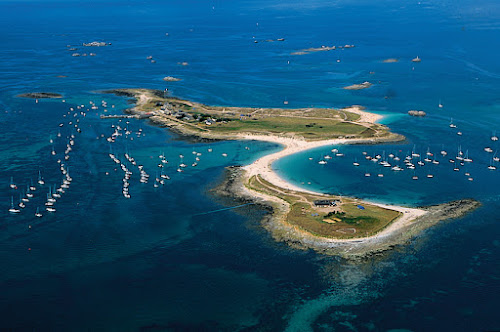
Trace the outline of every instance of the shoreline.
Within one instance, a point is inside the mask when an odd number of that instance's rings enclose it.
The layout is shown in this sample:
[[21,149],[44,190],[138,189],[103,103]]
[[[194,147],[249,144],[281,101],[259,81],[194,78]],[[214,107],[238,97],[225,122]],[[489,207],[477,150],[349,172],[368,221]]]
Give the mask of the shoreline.
[[63,95],[58,93],[48,92],[29,92],[25,93],[22,93],[15,96],[19,98],[38,99],[59,99],[63,98]]
[[[381,115],[367,112],[359,105],[337,110],[340,115],[344,114],[344,123],[352,123],[348,120],[348,112],[360,116],[355,123],[367,128],[377,127],[381,131],[375,131],[374,135],[369,137],[343,137],[313,140],[289,133],[278,135],[274,133],[256,133],[246,132],[222,134],[205,129],[201,130],[190,124],[157,113],[147,118],[153,123],[168,128],[183,138],[202,140],[254,140],[274,143],[283,146],[282,150],[264,156],[245,166],[231,168],[231,174],[227,175],[221,184],[212,190],[222,196],[231,196],[246,202],[250,201],[273,208],[271,214],[265,219],[264,226],[277,241],[284,241],[298,248],[314,249],[323,253],[339,255],[344,257],[357,258],[364,257],[390,249],[399,244],[405,243],[422,231],[442,220],[457,218],[478,207],[481,203],[470,199],[441,204],[433,207],[415,208],[370,202],[354,198],[345,198],[351,201],[384,209],[400,215],[373,233],[369,233],[365,236],[344,238],[315,234],[289,222],[287,218],[292,209],[292,204],[284,199],[288,194],[301,197],[312,196],[332,199],[338,197],[301,188],[281,178],[272,168],[272,164],[283,157],[321,147],[346,144],[373,144],[393,142],[404,140],[404,136],[390,132],[388,128],[376,123],[385,117]],[[124,112],[139,115],[146,111],[143,106],[148,104],[155,95],[162,92],[134,89],[136,90],[114,90],[106,92],[134,98],[135,107]],[[276,189],[279,193],[260,192],[250,186],[251,179],[257,177]],[[213,107],[177,98],[166,99],[193,106],[201,105],[207,109]]]
[[480,207],[481,203],[473,199],[466,199],[418,208],[409,208],[392,205],[374,203],[370,204],[396,209],[417,211],[419,215],[411,214],[404,214],[375,235],[362,238],[341,239],[324,237],[313,234],[287,222],[286,217],[291,207],[286,201],[275,196],[268,195],[252,190],[245,185],[246,173],[242,166],[228,166],[225,171],[222,182],[209,191],[218,197],[228,197],[244,203],[252,202],[257,208],[268,211],[261,221],[261,225],[269,232],[275,241],[284,243],[296,249],[305,250],[313,250],[322,254],[339,256],[345,259],[354,260],[362,260],[373,256],[380,255],[398,247],[406,244],[426,230],[442,221],[459,218]]

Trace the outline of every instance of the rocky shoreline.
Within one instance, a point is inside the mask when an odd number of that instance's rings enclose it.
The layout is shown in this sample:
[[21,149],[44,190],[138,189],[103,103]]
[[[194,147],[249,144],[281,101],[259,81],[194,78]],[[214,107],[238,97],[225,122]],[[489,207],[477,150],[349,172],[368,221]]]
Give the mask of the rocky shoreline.
[[481,206],[481,203],[473,199],[464,199],[420,208],[429,212],[421,217],[416,219],[409,225],[382,237],[375,236],[365,239],[361,239],[349,242],[340,241],[330,238],[323,238],[304,231],[286,222],[286,215],[289,207],[285,203],[281,204],[277,202],[264,199],[253,194],[244,184],[244,171],[240,166],[227,167],[223,179],[215,188],[209,191],[214,195],[233,198],[242,203],[253,203],[257,208],[269,212],[261,221],[264,228],[270,232],[273,238],[277,241],[286,243],[292,247],[305,250],[311,249],[323,254],[340,256],[346,259],[359,260],[382,254],[407,243],[427,229],[442,221],[460,218]]
[[[323,254],[340,256],[350,259],[361,259],[382,253],[408,242],[424,230],[441,221],[460,217],[480,206],[479,202],[471,199],[467,199],[421,208],[419,214],[413,215],[411,211],[416,209],[392,206],[385,206],[387,208],[410,213],[395,220],[389,226],[372,236],[362,238],[342,239],[331,238],[314,235],[288,222],[287,218],[291,205],[281,198],[258,192],[247,186],[250,172],[248,167],[233,166],[226,169],[226,173],[219,185],[208,191],[212,194],[221,198],[230,198],[235,199],[242,203],[253,203],[254,207],[269,212],[261,221],[263,227],[268,230],[275,240],[299,249],[312,249]],[[153,113],[148,118],[153,124],[163,127],[168,127],[180,139],[192,142],[206,142],[231,139],[252,139],[281,142],[280,144],[305,145],[301,148],[310,148],[316,144],[334,144],[328,141],[307,142],[291,138],[251,135],[216,135],[212,133],[195,131],[171,121],[167,122],[163,121],[161,116],[157,116]],[[334,141],[338,144],[373,144],[405,140],[404,136],[392,133],[386,137],[378,137],[367,139],[352,139],[347,142]],[[137,95],[133,92],[121,90],[112,90],[103,92],[133,98],[129,101],[135,105],[138,100]],[[136,106],[124,111],[130,114],[143,114]],[[292,184],[280,184],[279,188],[288,188]],[[154,90],[153,93],[158,96],[162,96],[163,92]],[[139,98],[143,104],[145,97],[141,95]]]
[[58,93],[46,92],[31,92],[29,93],[23,93],[16,96],[19,97],[24,98],[39,99],[58,99],[63,97],[63,95]]

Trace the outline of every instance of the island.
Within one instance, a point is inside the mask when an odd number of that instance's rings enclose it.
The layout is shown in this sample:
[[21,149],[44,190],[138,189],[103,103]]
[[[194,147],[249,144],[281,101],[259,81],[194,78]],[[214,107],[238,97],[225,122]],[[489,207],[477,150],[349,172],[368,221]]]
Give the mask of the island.
[[349,86],[343,87],[343,89],[348,90],[359,90],[366,89],[372,86],[373,84],[369,82],[364,82],[360,84],[354,84]]
[[298,51],[292,52],[291,55],[302,55],[309,54],[314,52],[318,52],[336,50],[354,48],[355,46],[356,45],[345,44],[347,45],[339,46],[327,46],[323,45],[320,47],[306,48],[308,49],[302,49]]
[[288,155],[323,146],[336,146],[342,144],[371,144],[405,140],[403,136],[392,132],[384,125],[377,123],[382,116],[366,112],[360,105],[342,109],[324,108],[301,108],[295,109],[210,106],[165,95],[162,91],[142,89],[117,89],[104,92],[132,98],[135,106],[125,111],[131,115],[140,118],[146,117],[158,126],[167,127],[181,135],[206,140],[236,139],[241,140],[254,140],[278,143],[284,147],[281,151],[263,156],[251,164],[241,167],[228,167],[224,181],[211,191],[218,195],[227,196],[259,205],[270,211],[262,223],[277,241],[284,241],[297,248],[316,250],[323,253],[357,259],[382,252],[407,242],[423,230],[443,220],[459,217],[478,207],[480,203],[469,198],[429,207],[415,208],[369,202],[350,197],[343,197],[310,191],[296,186],[282,179],[272,168],[273,162]]
[[58,93],[46,92],[31,92],[29,93],[23,93],[16,96],[19,97],[23,98],[40,99],[54,99],[61,98],[64,96]]
[[172,82],[181,81],[181,79],[179,78],[174,77],[170,76],[167,76],[162,79],[165,81]]
[[408,110],[408,115],[416,117],[424,117],[426,116],[426,112],[422,110],[410,110],[409,112]]

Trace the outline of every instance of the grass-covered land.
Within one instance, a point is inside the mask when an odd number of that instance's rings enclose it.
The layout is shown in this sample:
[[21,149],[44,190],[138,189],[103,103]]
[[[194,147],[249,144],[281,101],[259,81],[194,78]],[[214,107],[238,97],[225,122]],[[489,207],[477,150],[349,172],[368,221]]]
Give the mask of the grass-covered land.
[[264,134],[294,136],[302,137],[307,140],[322,140],[342,137],[351,138],[367,138],[374,137],[383,138],[391,135],[384,125],[360,122],[360,115],[349,111],[323,108],[303,108],[299,109],[269,108],[231,107],[211,106],[166,96],[160,91],[144,89],[116,89],[108,92],[136,98],[136,105],[133,111],[139,113],[149,113],[152,120],[165,126],[174,127],[188,134],[197,133],[216,136],[229,136],[239,134]]
[[[269,195],[281,198],[290,204],[290,211],[286,217],[286,221],[291,224],[298,227],[302,230],[317,236],[331,238],[345,239],[352,238],[360,238],[373,235],[379,232],[400,216],[400,212],[383,208],[378,206],[362,203],[363,209],[358,208],[359,203],[352,199],[343,197],[341,200],[335,196],[328,197],[315,195],[299,192],[295,192],[274,186],[259,176],[252,176],[246,185],[249,189]],[[338,200],[337,205],[332,207],[318,207],[314,206],[314,200]]]

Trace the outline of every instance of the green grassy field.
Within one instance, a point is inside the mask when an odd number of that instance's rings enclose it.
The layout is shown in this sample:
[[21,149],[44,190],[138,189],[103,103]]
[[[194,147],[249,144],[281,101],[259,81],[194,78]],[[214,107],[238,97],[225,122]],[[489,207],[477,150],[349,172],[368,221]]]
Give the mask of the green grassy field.
[[379,232],[401,215],[398,211],[390,210],[373,205],[363,203],[364,210],[357,208],[358,203],[348,198],[343,198],[340,208],[345,214],[335,214],[327,218],[329,208],[314,207],[312,202],[316,199],[338,199],[338,197],[320,197],[308,194],[291,192],[274,186],[259,177],[254,176],[249,181],[248,188],[283,199],[289,203],[292,208],[286,217],[287,222],[311,234],[322,237],[344,239],[370,236]]
[[[360,138],[381,137],[389,134],[387,128],[379,124],[357,123],[360,118],[359,114],[343,110],[320,108],[284,109],[274,108],[260,108],[209,106],[176,98],[164,98],[161,91],[142,89],[119,89],[111,92],[137,98],[137,104],[135,110],[141,112],[156,112],[166,126],[170,120],[178,126],[185,124],[187,132],[196,127],[217,135],[226,135],[246,133],[261,134],[288,135],[300,136],[308,140],[318,140],[342,137]],[[175,115],[176,111],[188,114],[191,118]],[[166,113],[159,112],[163,108],[167,107],[170,112]],[[208,118],[212,124],[204,123]]]

